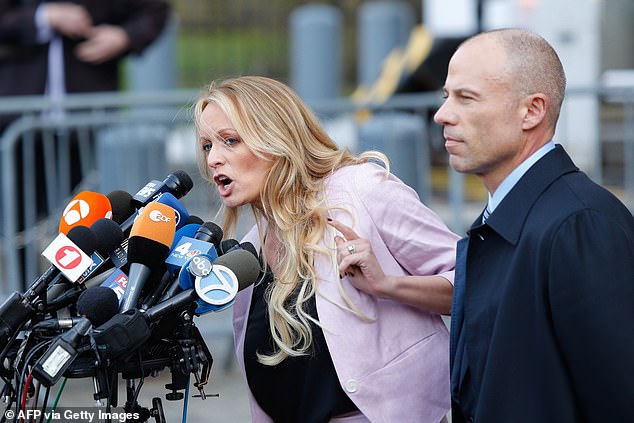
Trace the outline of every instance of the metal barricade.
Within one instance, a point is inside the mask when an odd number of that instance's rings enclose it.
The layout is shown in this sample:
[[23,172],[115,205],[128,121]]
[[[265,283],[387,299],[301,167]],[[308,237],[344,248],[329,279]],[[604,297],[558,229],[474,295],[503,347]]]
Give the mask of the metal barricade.
[[[39,258],[44,245],[56,236],[61,210],[78,190],[99,190],[103,187],[98,163],[112,163],[112,172],[126,171],[125,164],[118,170],[116,160],[100,157],[113,149],[95,149],[95,135],[101,133],[117,134],[117,129],[130,125],[148,125],[155,129],[163,128],[158,134],[154,131],[152,136],[160,138],[160,132],[168,133],[179,126],[191,127],[189,108],[199,93],[191,90],[176,90],[164,92],[141,93],[75,94],[58,103],[42,97],[1,98],[0,115],[20,114],[20,118],[7,127],[0,139],[0,168],[2,179],[2,203],[0,209],[2,240],[0,255],[0,296],[21,289],[48,266]],[[465,184],[466,176],[445,167],[446,186],[433,186],[430,177],[432,170],[431,146],[435,144],[436,154],[444,152],[441,129],[431,121],[434,112],[442,100],[439,93],[396,95],[382,104],[362,104],[343,98],[308,101],[309,105],[324,122],[343,118],[349,120],[355,137],[359,137],[361,124],[375,117],[406,113],[422,123],[415,125],[416,130],[405,132],[416,139],[402,144],[405,149],[416,149],[408,158],[414,155],[415,172],[408,163],[407,170],[418,183],[420,198],[440,213],[452,230],[461,233],[481,209],[484,199],[470,200]],[[605,106],[617,108],[617,117],[608,122],[602,117],[597,117],[601,122],[599,141],[608,130],[616,134],[615,141],[623,144],[623,178],[616,183],[618,191],[622,189],[624,201],[632,209],[634,195],[634,124],[634,90],[595,88],[568,89],[567,98],[591,94]],[[199,198],[210,199],[211,195],[206,185],[201,183],[199,188],[208,192],[188,194],[182,203],[190,210],[197,210],[198,204],[190,208],[190,204]],[[78,150],[77,163],[71,163],[70,140],[66,136],[71,132],[76,133]],[[35,163],[36,134],[42,137],[43,161],[38,169]],[[80,166],[82,178],[77,186],[72,186],[71,166]],[[599,147],[595,160],[599,169],[596,180],[601,183],[604,166]],[[44,112],[53,108],[63,111],[63,119],[51,120]],[[560,125],[556,139],[566,139],[565,125]],[[45,196],[45,210],[38,210],[39,193]],[[20,163],[15,161],[17,149],[23,150],[24,160]],[[161,178],[166,175],[147,174],[148,180]],[[374,148],[382,149],[380,137],[376,137]],[[182,148],[195,148],[193,140]],[[205,210],[206,216],[213,216],[214,210]],[[397,160],[392,164],[396,170],[401,164]],[[396,143],[382,147],[399,148]],[[142,137],[143,131],[131,131]],[[574,119],[574,116],[565,116],[561,119]],[[201,207],[209,207],[206,201]],[[338,136],[331,134],[336,142]]]
[[[73,195],[82,190],[99,191],[104,174],[129,174],[130,161],[124,162],[113,157],[108,163],[110,169],[105,169],[98,150],[112,153],[117,146],[112,141],[112,133],[123,138],[119,140],[120,150],[136,151],[139,164],[144,160],[139,148],[164,148],[169,131],[179,124],[189,122],[189,114],[183,110],[196,97],[190,90],[155,94],[132,94],[118,93],[69,95],[62,101],[54,103],[43,97],[27,97],[3,98],[0,113],[21,115],[6,128],[0,139],[2,187],[2,202],[0,210],[2,221],[1,231],[3,236],[1,261],[2,279],[0,294],[23,289],[48,266],[39,258],[45,243],[56,236],[61,211]],[[141,137],[149,133],[144,127],[151,129],[156,144],[152,147]],[[108,149],[97,148],[109,140]],[[161,178],[166,175],[145,175],[150,178]],[[156,169],[165,169],[165,164],[157,163]],[[147,180],[138,181],[139,189]]]

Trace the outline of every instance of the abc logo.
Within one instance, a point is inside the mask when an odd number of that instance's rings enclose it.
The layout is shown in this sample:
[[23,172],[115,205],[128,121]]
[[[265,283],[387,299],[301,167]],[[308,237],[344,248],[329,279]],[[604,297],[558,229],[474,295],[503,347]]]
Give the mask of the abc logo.
[[152,221],[159,222],[170,222],[171,220],[170,218],[164,215],[158,210],[152,210],[149,215],[149,217]]
[[63,219],[66,224],[70,226],[74,225],[89,214],[90,210],[90,205],[85,201],[80,199],[78,200],[73,200],[68,204],[63,213]]

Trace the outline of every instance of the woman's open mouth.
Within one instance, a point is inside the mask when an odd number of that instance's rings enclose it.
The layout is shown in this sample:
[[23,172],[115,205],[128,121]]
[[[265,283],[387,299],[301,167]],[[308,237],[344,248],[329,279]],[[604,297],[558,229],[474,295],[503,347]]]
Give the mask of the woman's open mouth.
[[213,178],[218,187],[219,194],[222,196],[228,196],[231,192],[231,191],[233,180],[225,175],[219,175]]

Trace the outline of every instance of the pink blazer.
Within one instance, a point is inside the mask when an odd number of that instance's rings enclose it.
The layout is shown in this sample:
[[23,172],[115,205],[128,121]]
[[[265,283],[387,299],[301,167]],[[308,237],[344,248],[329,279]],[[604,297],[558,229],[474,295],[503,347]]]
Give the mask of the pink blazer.
[[[399,302],[377,298],[355,289],[346,278],[339,279],[336,260],[333,230],[324,237],[324,245],[332,251],[331,257],[319,256],[314,264],[319,278],[316,302],[320,322],[341,386],[364,415],[372,422],[411,423],[438,423],[450,409],[449,366],[449,342],[448,331],[440,316]],[[370,240],[376,256],[386,274],[442,275],[453,283],[456,241],[460,238],[450,231],[436,214],[422,204],[415,191],[392,175],[386,178],[383,167],[371,163],[341,168],[326,180],[327,204],[332,207],[340,207],[350,212],[332,209],[329,216],[352,227],[359,236]],[[250,286],[238,294],[233,307],[235,344],[239,363],[244,372],[243,344],[252,291]],[[360,311],[372,320],[364,319],[347,310],[339,289],[340,283]],[[252,422],[272,422],[250,394]],[[259,251],[260,243],[255,226],[242,240],[252,242]]]

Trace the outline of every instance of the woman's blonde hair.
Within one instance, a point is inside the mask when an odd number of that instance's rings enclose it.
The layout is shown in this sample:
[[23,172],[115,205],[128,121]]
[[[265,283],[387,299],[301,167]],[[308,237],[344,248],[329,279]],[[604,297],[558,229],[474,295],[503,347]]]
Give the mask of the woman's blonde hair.
[[[294,92],[281,82],[266,77],[246,76],[226,80],[220,83],[212,83],[196,104],[194,110],[196,128],[201,129],[201,114],[208,104],[213,103],[223,111],[243,141],[256,156],[272,161],[272,166],[260,188],[260,205],[251,207],[257,222],[265,222],[280,240],[279,263],[272,283],[266,293],[270,328],[277,350],[269,355],[259,354],[260,362],[275,366],[287,357],[307,354],[312,343],[311,317],[306,311],[306,301],[316,293],[314,258],[318,253],[331,254],[325,248],[319,246],[327,227],[326,216],[327,208],[323,194],[325,178],[343,166],[362,163],[374,158],[389,167],[387,158],[383,153],[371,151],[355,156],[347,150],[340,149],[322,128],[317,118]],[[235,233],[240,208],[225,208],[223,227],[225,234]],[[210,182],[212,177],[201,148],[199,148],[199,166],[202,175]],[[264,238],[263,228],[258,225],[261,242]]]

